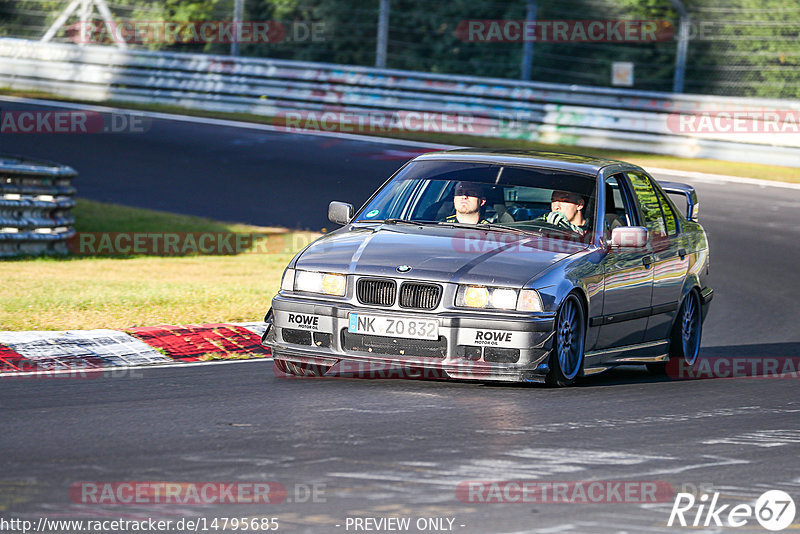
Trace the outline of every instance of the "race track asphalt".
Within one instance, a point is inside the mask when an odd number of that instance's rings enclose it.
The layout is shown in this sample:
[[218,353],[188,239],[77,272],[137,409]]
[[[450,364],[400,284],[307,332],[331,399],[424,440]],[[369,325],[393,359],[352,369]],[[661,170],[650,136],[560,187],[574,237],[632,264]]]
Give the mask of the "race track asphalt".
[[[477,480],[578,481],[659,481],[678,489],[719,492],[718,504],[751,503],[767,489],[784,489],[800,504],[800,400],[797,379],[752,378],[673,381],[655,378],[642,369],[618,369],[563,390],[434,381],[285,379],[275,376],[268,361],[167,369],[136,369],[118,376],[81,380],[12,379],[0,381],[0,518],[92,518],[277,517],[285,532],[347,532],[347,517],[412,517],[447,517],[457,532],[671,532],[689,529],[667,528],[673,498],[655,503],[464,503],[455,492],[460,483]],[[68,163],[80,171],[79,195],[88,198],[265,225],[317,228],[327,225],[324,209],[331,198],[359,204],[396,168],[421,149],[368,142],[155,120],[146,134],[86,135],[0,135],[0,150]],[[701,200],[701,218],[711,242],[711,281],[716,293],[704,332],[703,355],[734,358],[799,357],[800,190],[684,179],[695,185]],[[71,502],[68,488],[78,481],[282,482],[293,501],[267,505],[102,505]],[[319,502],[302,502],[293,493],[317,483]],[[763,531],[753,518],[738,532]]]

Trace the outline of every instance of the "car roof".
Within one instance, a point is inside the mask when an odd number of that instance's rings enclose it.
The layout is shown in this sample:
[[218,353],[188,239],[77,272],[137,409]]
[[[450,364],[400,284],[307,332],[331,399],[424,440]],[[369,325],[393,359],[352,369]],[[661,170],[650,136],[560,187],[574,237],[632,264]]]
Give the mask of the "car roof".
[[414,159],[419,160],[447,160],[465,162],[483,162],[488,163],[520,165],[562,170],[595,175],[604,167],[617,164],[631,165],[621,161],[582,155],[542,151],[503,149],[480,149],[469,148],[425,153]]

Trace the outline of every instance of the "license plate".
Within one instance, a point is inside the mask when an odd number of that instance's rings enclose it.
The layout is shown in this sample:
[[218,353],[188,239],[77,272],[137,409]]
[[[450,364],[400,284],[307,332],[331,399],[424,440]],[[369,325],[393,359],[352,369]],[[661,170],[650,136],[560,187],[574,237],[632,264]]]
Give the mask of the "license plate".
[[348,331],[351,333],[412,339],[438,340],[439,335],[438,331],[439,325],[438,320],[388,317],[350,313]]

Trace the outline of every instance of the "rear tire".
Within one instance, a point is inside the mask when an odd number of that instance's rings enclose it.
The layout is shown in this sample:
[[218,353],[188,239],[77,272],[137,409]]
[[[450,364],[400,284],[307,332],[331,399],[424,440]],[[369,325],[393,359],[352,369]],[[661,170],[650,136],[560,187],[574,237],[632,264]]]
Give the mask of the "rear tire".
[[560,387],[572,385],[580,374],[583,365],[585,342],[586,324],[585,315],[582,304],[576,295],[570,293],[561,306],[556,319],[553,346],[549,360],[550,369],[546,377],[546,383],[552,386]]

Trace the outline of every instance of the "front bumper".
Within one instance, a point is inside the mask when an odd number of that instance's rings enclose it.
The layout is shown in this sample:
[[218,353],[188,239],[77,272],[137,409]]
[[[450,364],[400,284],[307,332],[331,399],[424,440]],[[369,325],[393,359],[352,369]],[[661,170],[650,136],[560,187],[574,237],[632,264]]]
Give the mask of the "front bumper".
[[[346,376],[373,372],[376,366],[385,372],[384,376],[415,376],[416,370],[424,369],[423,376],[486,381],[527,381],[542,382],[549,369],[546,362],[550,352],[555,316],[554,312],[532,315],[487,313],[447,310],[436,313],[419,311],[403,311],[356,305],[346,302],[330,302],[278,295],[273,300],[273,305],[265,320],[269,325],[262,338],[262,344],[270,348],[275,359],[313,365],[329,374]],[[348,333],[350,312],[410,319],[437,319],[439,326],[439,339],[435,341],[422,341],[382,336],[366,336]]]

